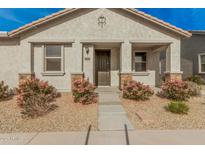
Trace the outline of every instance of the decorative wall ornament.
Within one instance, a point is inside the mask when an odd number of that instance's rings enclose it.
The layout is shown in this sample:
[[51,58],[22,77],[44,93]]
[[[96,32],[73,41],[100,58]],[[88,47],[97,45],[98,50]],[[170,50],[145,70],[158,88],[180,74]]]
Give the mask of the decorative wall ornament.
[[106,16],[105,18],[102,14],[99,18],[98,16],[98,25],[101,26],[102,29],[104,25],[105,27],[106,23]]

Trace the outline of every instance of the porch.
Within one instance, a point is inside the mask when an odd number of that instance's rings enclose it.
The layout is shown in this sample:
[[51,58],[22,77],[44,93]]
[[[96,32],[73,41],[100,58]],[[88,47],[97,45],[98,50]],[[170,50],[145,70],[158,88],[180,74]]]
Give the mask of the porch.
[[[84,78],[88,79],[92,83],[99,87],[103,86],[112,87],[117,87],[121,88],[124,81],[129,80],[135,80],[151,86],[156,86],[160,85],[161,80],[162,76],[165,76],[165,79],[180,79],[182,73],[180,70],[180,51],[179,46],[172,42],[166,41],[119,41],[115,41],[112,40],[108,41],[93,41],[81,42],[83,51],[82,54],[82,71],[84,75]],[[164,52],[166,53],[166,71],[162,73],[160,62],[160,54]]]

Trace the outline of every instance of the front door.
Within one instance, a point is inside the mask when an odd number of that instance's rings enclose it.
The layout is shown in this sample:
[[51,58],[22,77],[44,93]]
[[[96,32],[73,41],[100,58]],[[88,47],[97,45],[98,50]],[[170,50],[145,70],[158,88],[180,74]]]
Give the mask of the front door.
[[110,50],[95,50],[95,82],[97,86],[110,86]]

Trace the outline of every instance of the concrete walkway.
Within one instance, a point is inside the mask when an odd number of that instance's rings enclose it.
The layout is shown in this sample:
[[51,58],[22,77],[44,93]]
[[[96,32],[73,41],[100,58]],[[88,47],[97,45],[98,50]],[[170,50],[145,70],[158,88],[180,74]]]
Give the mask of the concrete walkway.
[[128,121],[127,115],[122,106],[120,98],[119,99],[120,91],[119,92],[118,88],[108,87],[101,87],[103,88],[99,88],[96,90],[99,95],[99,101],[98,124],[99,130],[122,130],[126,129],[124,127],[125,123],[126,124],[128,129],[134,129],[132,125],[129,120]]
[[[131,130],[128,131],[129,139],[130,144],[135,145],[151,145],[156,144],[160,145],[171,144],[181,144],[205,144],[205,130]],[[4,134],[0,134],[0,144],[7,145],[17,145],[15,144],[22,145],[28,144],[35,145],[46,145],[44,144],[53,145],[55,144],[60,145],[84,145],[86,137],[87,132],[50,132],[48,133],[18,133]],[[125,135],[125,131],[91,131],[88,144],[91,145],[126,145]]]
[[204,106],[205,104],[205,86],[202,86],[202,88],[200,92],[201,94],[201,96],[204,100],[202,103]]

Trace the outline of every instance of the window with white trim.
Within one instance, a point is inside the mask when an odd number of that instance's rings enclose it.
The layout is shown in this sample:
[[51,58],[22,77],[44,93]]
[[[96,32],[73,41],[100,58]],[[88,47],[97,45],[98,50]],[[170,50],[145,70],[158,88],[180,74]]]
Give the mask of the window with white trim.
[[199,73],[205,73],[205,54],[200,54],[198,55],[199,67]]
[[133,63],[134,71],[137,72],[145,72],[146,70],[146,65],[147,61],[146,63],[147,57],[146,52],[134,52],[134,65]]
[[63,45],[52,45],[48,44],[50,45],[45,45],[44,60],[44,72],[63,72]]

